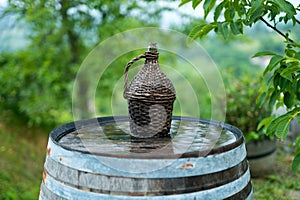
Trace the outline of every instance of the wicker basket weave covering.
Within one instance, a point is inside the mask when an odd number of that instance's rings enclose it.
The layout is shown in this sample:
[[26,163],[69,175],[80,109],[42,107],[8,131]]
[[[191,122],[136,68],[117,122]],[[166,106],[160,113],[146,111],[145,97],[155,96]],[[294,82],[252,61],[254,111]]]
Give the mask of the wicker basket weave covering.
[[[163,137],[168,136],[171,125],[171,120],[174,101],[176,97],[176,93],[172,83],[160,69],[158,61],[158,56],[156,44],[151,42],[148,51],[141,55],[131,60],[127,65],[125,71],[124,98],[128,100],[128,107],[130,119],[130,128],[132,137],[140,138]],[[129,67],[135,62],[142,58],[146,59],[143,67],[127,86]]]

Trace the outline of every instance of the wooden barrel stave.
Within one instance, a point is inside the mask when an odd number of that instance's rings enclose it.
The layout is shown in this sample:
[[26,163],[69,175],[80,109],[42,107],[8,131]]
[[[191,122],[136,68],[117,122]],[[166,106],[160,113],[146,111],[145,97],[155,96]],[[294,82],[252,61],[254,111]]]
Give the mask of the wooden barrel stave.
[[[107,175],[92,173],[88,173],[84,171],[81,171],[67,167],[48,158],[46,163],[46,172],[47,176],[50,176],[57,180],[60,180],[64,183],[77,188],[87,188],[102,193],[111,193],[113,192],[125,195],[130,195],[130,191],[134,191],[135,194],[140,196],[145,194],[152,195],[161,195],[161,193],[168,195],[171,194],[184,193],[210,189],[233,181],[237,179],[245,173],[247,172],[248,166],[247,160],[245,160],[236,166],[223,171],[197,176],[191,176],[171,178],[148,178],[126,177]],[[222,180],[219,178],[222,177]]]
[[243,176],[236,180],[230,183],[211,189],[201,191],[197,192],[180,194],[168,195],[153,196],[144,194],[148,196],[137,196],[133,193],[134,194],[124,196],[113,192],[108,194],[98,193],[92,190],[84,189],[83,188],[79,189],[65,184],[56,180],[49,176],[46,183],[42,183],[41,187],[42,193],[41,191],[40,199],[57,199],[59,196],[59,199],[79,199],[77,200],[102,199],[104,200],[109,199],[115,200],[126,199],[147,199],[160,200],[164,199],[169,200],[175,200],[198,199],[253,199],[253,194],[252,187],[249,176],[250,176],[249,170],[243,175]]
[[[61,163],[65,166],[78,170],[102,174],[107,174],[119,176],[129,176],[149,178],[158,178],[156,177],[167,178],[202,175],[224,170],[235,166],[242,162],[246,157],[246,152],[244,143],[236,147],[221,154],[214,154],[200,157],[174,158],[151,159],[133,158],[128,159],[126,158],[110,157],[87,154],[74,151],[67,150],[59,146],[49,139],[47,150],[51,153],[47,154],[45,165],[47,165],[47,159],[50,158],[56,162]],[[134,169],[143,167],[147,168],[142,171],[146,173],[134,173]],[[161,166],[165,166],[159,170],[151,171],[154,166]],[[111,163],[116,169],[108,166],[107,163]],[[120,166],[118,171],[118,165]]]

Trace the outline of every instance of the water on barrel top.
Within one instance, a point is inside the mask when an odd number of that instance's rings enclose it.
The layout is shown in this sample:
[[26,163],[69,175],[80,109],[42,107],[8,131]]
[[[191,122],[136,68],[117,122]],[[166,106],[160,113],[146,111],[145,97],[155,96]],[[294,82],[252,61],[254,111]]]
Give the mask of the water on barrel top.
[[129,121],[126,120],[114,122],[108,122],[103,124],[93,123],[81,127],[74,131],[67,134],[58,141],[60,145],[76,151],[87,152],[92,154],[127,155],[145,153],[175,155],[191,152],[209,151],[209,150],[230,144],[236,141],[236,136],[230,131],[219,126],[214,125],[197,121],[180,120],[172,119],[171,129],[169,135],[171,137],[157,138],[132,139],[130,135]]

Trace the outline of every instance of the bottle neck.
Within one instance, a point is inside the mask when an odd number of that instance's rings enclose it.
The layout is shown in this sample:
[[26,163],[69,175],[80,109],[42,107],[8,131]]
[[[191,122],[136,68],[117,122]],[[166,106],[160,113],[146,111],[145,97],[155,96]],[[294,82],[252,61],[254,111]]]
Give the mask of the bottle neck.
[[157,52],[153,52],[147,51],[146,53],[145,51],[145,56],[146,60],[158,60],[159,53],[156,51]]
[[148,47],[148,51],[146,52],[157,53],[157,47],[156,43],[152,42],[151,42]]

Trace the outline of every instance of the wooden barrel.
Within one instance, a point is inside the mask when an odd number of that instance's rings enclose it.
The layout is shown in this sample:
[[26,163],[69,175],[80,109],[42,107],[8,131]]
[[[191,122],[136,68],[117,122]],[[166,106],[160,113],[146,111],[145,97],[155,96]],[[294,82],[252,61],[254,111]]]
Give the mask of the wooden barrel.
[[[222,128],[222,130],[230,131],[234,136],[234,141],[214,148],[209,151],[196,151],[183,153],[179,155],[173,152],[166,151],[160,154],[131,153],[125,154],[116,154],[104,152],[98,149],[97,153],[90,151],[79,151],[59,143],[61,139],[78,128],[75,123],[66,124],[57,128],[51,132],[49,139],[39,199],[47,199],[51,200],[60,199],[85,199],[89,200],[96,199],[107,199],[111,200],[130,199],[176,200],[197,199],[253,199],[253,192],[248,164],[246,157],[246,152],[244,140],[241,131],[233,126],[218,122],[193,118],[181,117],[173,117],[173,119],[189,121],[197,121]],[[106,117],[83,121],[80,126],[81,128],[88,127],[90,123],[95,123],[95,121],[101,125],[118,121],[128,120],[128,117]],[[117,167],[112,167],[107,163],[114,163]]]

